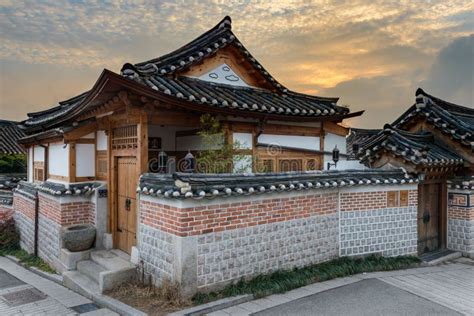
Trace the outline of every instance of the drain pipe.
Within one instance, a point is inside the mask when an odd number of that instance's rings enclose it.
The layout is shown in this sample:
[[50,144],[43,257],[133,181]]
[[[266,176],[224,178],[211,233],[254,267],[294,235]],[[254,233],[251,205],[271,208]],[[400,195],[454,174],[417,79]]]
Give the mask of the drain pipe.
[[34,233],[34,255],[37,256],[38,256],[38,241],[39,221],[39,202],[38,193],[36,190],[34,199],[35,203],[35,214]]
[[[36,191],[35,194],[35,213],[34,234],[34,255],[38,257],[38,242],[39,236],[38,238],[39,232],[39,200],[38,191]],[[44,181],[46,181],[48,176],[49,150],[49,146],[47,146],[40,144],[39,146],[44,148],[44,164],[43,175]]]

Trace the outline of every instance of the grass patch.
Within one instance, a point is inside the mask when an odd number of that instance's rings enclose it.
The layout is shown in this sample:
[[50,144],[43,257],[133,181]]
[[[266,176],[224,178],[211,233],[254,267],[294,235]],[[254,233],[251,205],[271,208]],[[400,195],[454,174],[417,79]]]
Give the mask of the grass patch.
[[22,249],[0,249],[0,256],[4,256],[9,255],[13,256],[19,259],[21,263],[28,267],[35,267],[45,272],[52,273],[56,273],[56,271],[49,266],[46,262],[39,257],[33,255],[28,253]]
[[14,220],[10,219],[5,222],[0,224],[0,256],[4,256],[9,255],[13,256],[19,259],[21,263],[28,267],[35,267],[43,271],[51,273],[55,273],[55,270],[51,268],[48,264],[38,257],[30,254],[20,248],[19,243],[20,238],[16,230]]
[[193,303],[197,305],[209,302],[214,300],[237,295],[248,294],[252,294],[258,297],[262,297],[277,293],[281,293],[313,283],[365,272],[386,271],[417,267],[421,261],[418,257],[410,256],[404,256],[388,258],[373,255],[362,258],[354,258],[344,257],[311,266],[285,271],[279,271],[265,275],[261,275],[246,281],[243,279],[235,283],[229,285],[219,292],[201,293],[196,294],[192,299]]
[[110,296],[145,312],[149,315],[156,316],[163,316],[192,305],[190,301],[183,298],[180,292],[180,288],[178,284],[164,280],[160,287],[144,285],[137,281],[129,282],[120,285],[111,291],[106,292],[105,294]]

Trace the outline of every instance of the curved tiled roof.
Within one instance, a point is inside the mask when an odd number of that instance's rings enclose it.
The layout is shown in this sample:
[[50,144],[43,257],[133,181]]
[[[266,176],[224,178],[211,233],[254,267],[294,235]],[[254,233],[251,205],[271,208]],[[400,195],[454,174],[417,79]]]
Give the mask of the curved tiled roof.
[[359,157],[363,163],[371,162],[379,157],[381,152],[388,152],[406,161],[415,165],[428,166],[450,166],[461,165],[465,162],[459,155],[451,151],[442,144],[438,143],[430,132],[425,132],[413,133],[396,129],[387,124],[384,129],[370,140],[359,153]]
[[[307,95],[291,91],[282,85],[272,76],[263,67],[242,44],[231,30],[231,17],[226,17],[210,30],[184,46],[164,56],[134,65],[128,64],[124,65],[121,72],[125,77],[147,85],[153,89],[188,101],[215,106],[247,111],[265,112],[274,114],[303,116],[342,115],[349,113],[349,109],[336,105],[338,98],[329,98]],[[190,79],[178,74],[184,70],[201,62],[229,45],[235,47],[255,69],[273,87],[275,91],[249,87],[238,87],[229,85],[212,83],[196,79]]]
[[20,129],[17,125],[19,123],[11,121],[0,120],[0,154],[24,154],[25,150],[18,142],[18,140],[25,136],[24,131]]
[[[223,109],[229,111],[246,113],[253,112],[265,115],[275,115],[282,119],[286,117],[326,118],[336,120],[340,120],[345,117],[361,115],[363,111],[350,114],[348,108],[336,105],[338,98],[329,98],[307,95],[288,90],[274,79],[242,44],[233,33],[231,29],[231,21],[230,17],[225,17],[219,24],[194,40],[180,48],[168,54],[155,59],[133,65],[129,63],[124,64],[121,71],[121,78],[132,80],[134,84],[139,84],[151,89],[152,94],[157,92],[163,96],[170,96],[185,105],[189,105],[206,106],[202,108],[203,113],[213,108]],[[241,53],[256,71],[257,76],[264,78],[269,89],[249,87],[240,87],[229,85],[213,83],[180,75],[183,71],[230,45]],[[72,120],[82,114],[97,95],[98,91],[94,88],[90,90],[72,98],[61,102],[51,109],[27,114],[29,118],[22,123],[22,127],[29,133],[36,132],[58,126],[68,120]],[[97,89],[101,89],[100,78],[96,83]],[[108,76],[112,73],[104,70]]]
[[357,153],[353,151],[353,145],[356,144],[358,145],[360,149],[382,130],[380,129],[366,129],[354,128],[350,128],[350,133],[346,140],[346,148],[347,154],[351,156],[352,157],[353,157],[358,154]]
[[418,179],[410,176],[402,169],[385,170],[377,169],[365,170],[323,171],[275,173],[239,174],[200,174],[188,173],[158,174],[147,173],[141,176],[137,192],[147,195],[169,198],[193,198],[197,199],[233,196],[241,196],[298,190],[324,189],[365,185],[401,184],[418,182]]
[[416,90],[416,104],[411,107],[396,120],[392,124],[395,128],[402,129],[415,118],[421,117],[438,129],[463,145],[471,147],[474,151],[474,109],[450,103],[428,94],[421,89]]

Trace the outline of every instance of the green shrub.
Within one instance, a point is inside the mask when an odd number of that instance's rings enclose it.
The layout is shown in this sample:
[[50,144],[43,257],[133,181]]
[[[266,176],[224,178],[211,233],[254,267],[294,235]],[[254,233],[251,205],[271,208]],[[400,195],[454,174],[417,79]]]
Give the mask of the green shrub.
[[19,236],[17,230],[16,232],[15,224],[13,219],[10,219],[5,222],[0,224],[0,252],[6,251],[15,250],[19,248]]
[[222,291],[207,293],[198,293],[192,299],[194,304],[201,304],[218,299],[226,297],[244,294],[252,294],[256,297],[262,297],[276,293],[281,293],[316,282],[330,280],[338,277],[342,277],[364,272],[385,271],[410,268],[418,266],[420,262],[419,257],[409,256],[404,256],[388,258],[380,256],[373,255],[363,258],[357,258],[343,257],[326,262],[292,270],[277,271],[273,273],[264,275],[260,275],[247,281],[243,279],[226,287]]

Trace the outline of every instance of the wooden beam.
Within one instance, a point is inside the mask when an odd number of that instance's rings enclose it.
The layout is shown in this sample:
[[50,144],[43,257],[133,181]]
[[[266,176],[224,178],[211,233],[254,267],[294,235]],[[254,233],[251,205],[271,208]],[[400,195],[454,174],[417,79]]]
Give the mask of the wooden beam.
[[332,122],[323,122],[322,124],[322,128],[328,133],[329,133],[341,136],[347,136],[349,132],[349,129]]
[[144,112],[140,117],[140,122],[137,127],[138,147],[137,145],[138,151],[138,156],[137,154],[138,159],[137,168],[138,166],[137,174],[139,175],[148,171],[148,125],[147,116]]
[[74,141],[86,135],[96,131],[98,127],[98,123],[96,122],[91,122],[91,123],[84,125],[64,134],[64,141],[67,142]]

